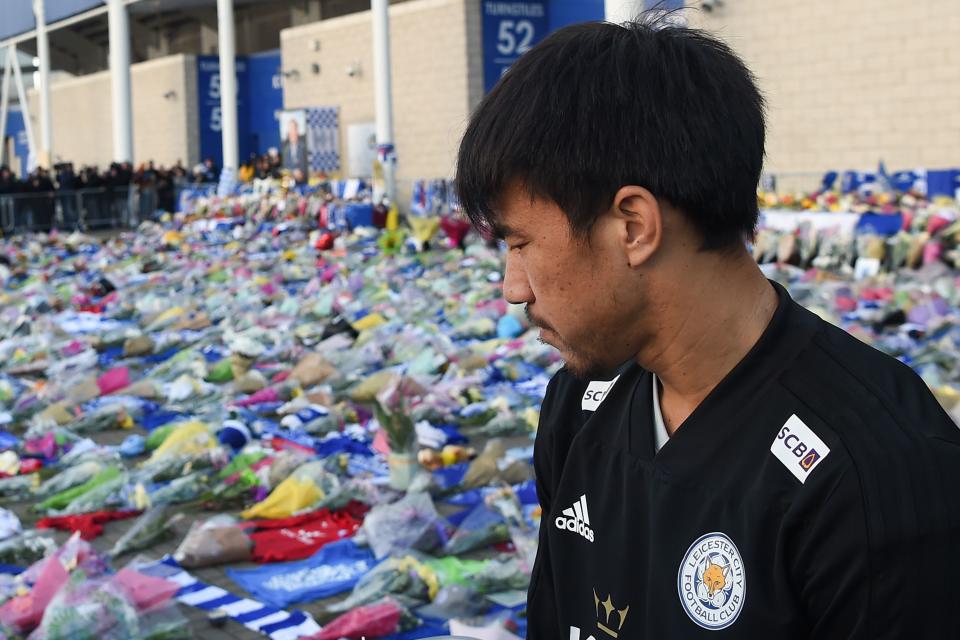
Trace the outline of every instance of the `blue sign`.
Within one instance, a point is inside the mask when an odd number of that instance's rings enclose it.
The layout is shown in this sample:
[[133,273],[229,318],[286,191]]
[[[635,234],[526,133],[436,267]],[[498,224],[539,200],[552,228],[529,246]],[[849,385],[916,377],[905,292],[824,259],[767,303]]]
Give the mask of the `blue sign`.
[[[236,58],[237,94],[238,143],[239,160],[243,162],[252,154],[263,154],[271,147],[280,147],[277,113],[282,109],[283,94],[280,74],[280,51],[272,51],[250,56],[244,56]],[[200,161],[211,157],[218,168],[222,166],[222,130],[220,66],[218,56],[197,56],[197,62],[199,127],[200,131]]]
[[[20,174],[20,179],[26,179],[28,172],[29,148],[27,136],[22,114],[18,105],[9,107],[6,131],[6,136],[13,138],[14,147],[13,152],[19,162]],[[17,164],[8,159],[8,163],[12,167]]]
[[499,79],[520,56],[528,51],[546,35],[548,27],[546,1],[526,1],[520,2],[489,0],[482,1],[483,54],[484,58],[484,79],[486,91],[490,91]]
[[[221,80],[219,60],[218,56],[197,56],[198,72],[198,91],[200,136],[200,162],[211,157],[217,168],[222,167],[223,159],[222,139]],[[238,89],[237,108],[239,155],[242,160],[249,152],[249,137],[240,134],[246,129],[245,124],[249,119],[249,92],[245,90],[247,83],[247,63],[245,59],[238,57],[235,63]]]
[[605,6],[603,0],[550,0],[548,7],[548,24],[550,32],[572,24],[591,21],[603,21],[605,16]]
[[[280,50],[276,50],[251,55],[247,57],[248,80],[245,97],[249,107],[249,118],[246,126],[241,122],[241,141],[245,136],[248,141],[249,153],[264,154],[272,147],[279,149],[281,141],[278,114],[283,108],[283,99]],[[240,160],[244,160],[249,156],[241,153]]]

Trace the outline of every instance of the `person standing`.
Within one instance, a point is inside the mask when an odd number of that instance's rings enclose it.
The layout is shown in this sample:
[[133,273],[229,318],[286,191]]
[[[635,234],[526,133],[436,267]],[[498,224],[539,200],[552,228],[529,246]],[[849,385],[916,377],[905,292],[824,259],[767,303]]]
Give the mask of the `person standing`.
[[729,47],[706,32],[683,28],[648,14],[633,24],[585,23],[556,31],[518,60],[473,112],[459,149],[457,171],[458,200],[475,225],[504,239],[507,249],[502,295],[511,303],[523,304],[542,341],[557,348],[567,364],[551,381],[544,398],[534,452],[537,491],[543,508],[539,547],[528,593],[528,639],[819,638],[958,638],[955,616],[960,565],[960,432],[916,373],[796,304],[784,288],[766,279],[746,249],[758,220],[757,187],[764,155],[764,103],[751,72]]

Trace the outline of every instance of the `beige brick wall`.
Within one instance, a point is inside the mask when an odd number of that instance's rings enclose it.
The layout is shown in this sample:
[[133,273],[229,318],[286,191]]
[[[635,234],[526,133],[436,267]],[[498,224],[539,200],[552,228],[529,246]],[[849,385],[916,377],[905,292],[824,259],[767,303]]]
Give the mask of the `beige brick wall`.
[[[109,72],[102,72],[62,81],[51,84],[51,105],[53,162],[72,161],[77,165],[101,165],[108,164],[112,155],[112,142],[110,126],[111,100]],[[36,142],[39,146],[42,139],[39,122],[39,103],[37,91],[32,89],[27,92],[30,112]]]
[[[197,104],[196,62],[193,55],[178,55],[141,63],[132,67],[132,89],[134,120],[134,154],[137,162],[153,159],[156,163],[168,166],[179,160],[187,164],[197,162],[199,154],[198,131],[191,138],[191,122],[195,131],[198,127],[196,114]],[[171,98],[163,98],[169,90],[177,94]]]
[[890,169],[921,167],[938,168],[960,166],[960,0],[945,0],[726,0],[725,5],[711,14],[689,11],[690,23],[716,33],[739,53],[756,75],[769,103],[767,170],[785,172],[836,169],[874,169],[881,157]]
[[[199,156],[196,105],[197,99],[195,57],[186,55],[177,55],[136,64],[131,67],[131,83],[134,142],[134,164],[154,159],[158,164],[169,165],[180,159],[185,163],[196,161]],[[99,165],[102,169],[113,160],[111,91],[109,71],[56,82],[51,87],[54,161],[71,161],[78,165]],[[31,118],[39,140],[39,106],[36,92],[31,90],[28,97],[31,107]],[[169,91],[175,92],[172,98],[163,97]]]
[[[408,202],[413,179],[447,177],[453,175],[456,149],[471,109],[482,96],[482,61],[480,55],[480,12],[478,0],[413,0],[390,7],[390,16],[395,143],[398,155],[398,185],[401,204]],[[349,124],[375,121],[372,49],[372,18],[369,11],[284,30],[280,35],[284,70],[297,70],[300,78],[288,80],[284,89],[284,107],[339,106],[341,125],[341,153],[345,170],[348,154],[346,134]],[[348,77],[346,69],[358,61],[362,71],[360,76]],[[312,74],[312,63],[320,64],[320,75]],[[320,42],[320,51],[314,51],[314,41]]]

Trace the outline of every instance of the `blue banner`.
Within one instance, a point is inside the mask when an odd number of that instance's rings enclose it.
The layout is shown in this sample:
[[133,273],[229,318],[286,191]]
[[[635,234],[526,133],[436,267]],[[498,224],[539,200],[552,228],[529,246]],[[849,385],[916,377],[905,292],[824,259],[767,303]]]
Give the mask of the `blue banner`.
[[[221,85],[220,68],[218,56],[197,56],[198,99],[200,134],[200,162],[211,157],[218,169],[222,167],[223,159],[222,140]],[[250,142],[249,135],[245,135],[249,118],[249,100],[247,60],[241,56],[235,60],[238,92],[237,105],[239,156],[241,160],[250,154]]]
[[244,122],[240,122],[241,138],[247,137],[247,155],[241,152],[240,160],[244,161],[250,153],[264,154],[272,147],[280,149],[280,131],[278,114],[283,108],[283,99],[280,50],[275,50],[247,56],[247,83],[245,88],[241,86],[241,94],[246,90],[245,100],[249,106],[246,128]]
[[550,32],[572,24],[591,21],[602,21],[604,17],[604,0],[550,0],[548,7],[548,24]]
[[[28,172],[29,148],[27,136],[22,114],[19,106],[11,106],[8,115],[6,130],[6,136],[13,138],[14,144],[14,153],[19,164],[19,175],[21,179],[26,179]],[[8,159],[8,163],[13,170],[17,162],[13,162],[12,159]]]
[[[239,160],[243,162],[253,154],[264,154],[271,147],[280,147],[278,112],[282,110],[283,94],[279,70],[281,65],[279,50],[248,56],[241,56],[236,58]],[[220,100],[221,85],[219,60],[218,56],[197,56],[198,105],[200,138],[200,162],[211,157],[218,168],[222,166],[222,120]]]
[[524,53],[533,47],[547,34],[548,24],[546,1],[527,1],[519,2],[492,0],[485,0],[481,3],[482,18],[485,91],[490,91],[503,74]]

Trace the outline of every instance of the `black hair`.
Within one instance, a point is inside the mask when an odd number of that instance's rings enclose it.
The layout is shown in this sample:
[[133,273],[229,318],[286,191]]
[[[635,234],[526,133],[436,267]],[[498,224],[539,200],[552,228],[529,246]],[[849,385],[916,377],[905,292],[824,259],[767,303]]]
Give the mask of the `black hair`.
[[460,205],[477,228],[498,235],[497,200],[508,185],[517,180],[531,196],[549,198],[563,210],[576,234],[587,239],[594,222],[611,207],[618,188],[629,184],[640,185],[685,214],[703,236],[702,250],[728,249],[752,235],[758,219],[757,188],[764,155],[764,102],[749,69],[727,45],[701,30],[678,26],[661,12],[649,12],[622,26],[608,23],[583,23],[557,30],[521,57],[504,75],[471,116],[458,153],[456,187]]

